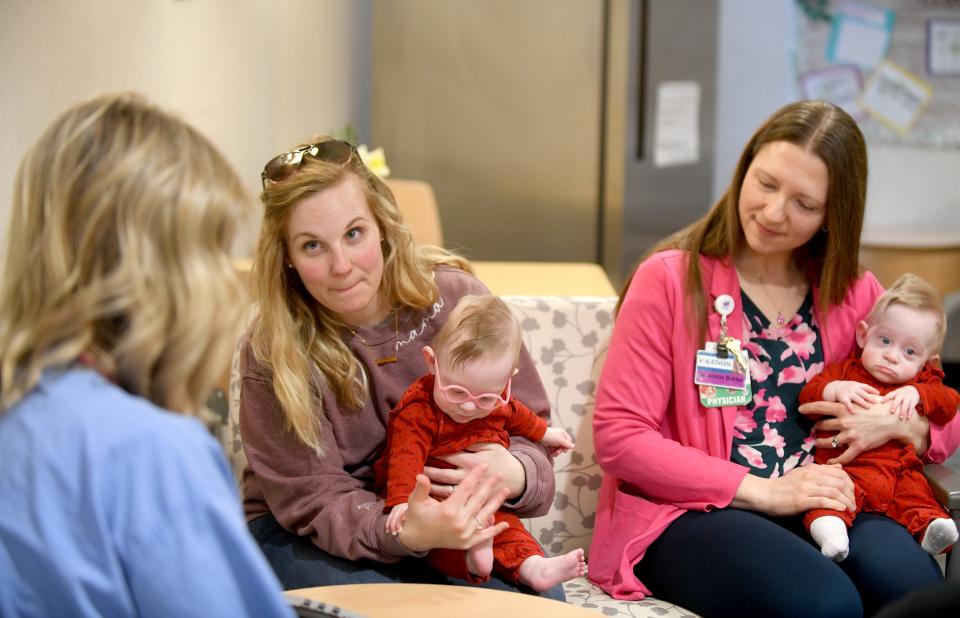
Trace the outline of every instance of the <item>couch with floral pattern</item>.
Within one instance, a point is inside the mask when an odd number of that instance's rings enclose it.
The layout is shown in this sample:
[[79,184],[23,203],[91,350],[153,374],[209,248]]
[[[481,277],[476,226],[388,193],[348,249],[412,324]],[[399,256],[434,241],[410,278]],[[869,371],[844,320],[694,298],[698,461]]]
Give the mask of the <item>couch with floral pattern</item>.
[[[596,384],[611,334],[616,297],[504,296],[520,323],[525,343],[531,353],[551,401],[553,423],[566,429],[575,439],[577,448],[555,459],[556,489],[554,504],[545,516],[525,520],[525,524],[549,554],[559,554],[580,546],[585,550],[589,566],[589,551],[601,478],[593,447],[592,422]],[[568,602],[611,616],[672,618],[695,615],[681,607],[649,597],[639,601],[615,601],[583,577],[565,583],[564,587]],[[239,380],[230,379],[229,419],[217,430],[238,477],[245,463],[238,428]],[[239,375],[238,355],[234,354],[232,376]]]
[[[593,444],[592,421],[596,387],[612,329],[616,297],[577,297],[509,296],[505,298],[520,322],[526,346],[531,353],[551,401],[553,423],[566,429],[575,439],[577,448],[555,459],[556,495],[552,507],[546,515],[526,520],[525,524],[549,554],[560,554],[581,546],[586,551],[589,569],[589,551],[602,473],[597,463]],[[649,597],[639,601],[617,601],[584,578],[578,578],[563,585],[568,602],[611,616],[648,617],[696,616],[684,608]]]

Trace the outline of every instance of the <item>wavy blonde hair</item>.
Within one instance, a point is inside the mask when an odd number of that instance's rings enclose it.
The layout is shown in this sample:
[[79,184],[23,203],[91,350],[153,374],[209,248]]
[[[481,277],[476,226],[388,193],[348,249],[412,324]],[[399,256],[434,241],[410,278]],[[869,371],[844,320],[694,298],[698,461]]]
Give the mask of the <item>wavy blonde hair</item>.
[[[351,174],[360,180],[364,195],[383,241],[384,267],[379,291],[387,307],[426,309],[439,299],[439,292],[432,273],[437,265],[450,265],[472,273],[472,269],[465,259],[438,247],[416,245],[410,228],[404,221],[389,186],[367,169],[355,151],[345,164],[330,163],[306,156],[299,170],[284,180],[267,184],[261,196],[264,207],[264,217],[252,270],[259,301],[259,317],[252,327],[251,344],[257,361],[272,371],[272,384],[289,427],[302,443],[323,455],[320,441],[324,412],[319,385],[329,385],[340,401],[350,407],[359,408],[368,396],[365,372],[342,337],[343,322],[310,295],[294,269],[287,268],[286,229],[291,210],[301,201],[341,183]],[[330,138],[320,137],[313,144]]]
[[4,408],[9,408],[36,386],[44,370],[69,366],[83,355],[126,390],[171,410],[198,415],[230,352],[244,292],[228,256],[238,215],[250,201],[226,160],[199,132],[132,94],[106,95],[75,106],[60,116],[24,156],[16,177],[0,304],[0,389]]

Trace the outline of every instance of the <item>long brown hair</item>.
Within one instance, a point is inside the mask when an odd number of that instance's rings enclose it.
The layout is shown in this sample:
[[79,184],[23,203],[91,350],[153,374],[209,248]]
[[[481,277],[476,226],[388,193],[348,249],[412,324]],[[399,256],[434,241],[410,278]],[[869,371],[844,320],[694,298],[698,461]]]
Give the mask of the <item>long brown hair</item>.
[[[769,143],[783,141],[802,147],[822,160],[828,169],[828,186],[824,229],[817,232],[807,244],[794,252],[796,265],[820,291],[820,309],[840,302],[859,273],[859,245],[865,207],[867,184],[867,154],[864,138],[855,120],[838,106],[822,101],[799,101],[784,106],[768,118],[745,145],[727,190],[703,218],[658,242],[641,260],[666,249],[679,249],[687,252],[686,296],[691,314],[701,333],[706,320],[707,308],[698,256],[733,257],[744,247],[745,240],[739,215],[740,191],[749,168],[759,151]],[[617,310],[622,304],[632,279],[632,273],[622,288]]]

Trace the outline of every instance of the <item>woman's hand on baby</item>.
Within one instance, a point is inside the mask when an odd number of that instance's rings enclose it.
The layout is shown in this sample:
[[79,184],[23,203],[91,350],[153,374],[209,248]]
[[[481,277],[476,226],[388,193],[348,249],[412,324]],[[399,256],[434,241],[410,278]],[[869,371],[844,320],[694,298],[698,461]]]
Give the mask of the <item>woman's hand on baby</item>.
[[882,398],[876,388],[867,384],[855,381],[837,380],[829,383],[824,389],[823,395],[825,400],[843,403],[850,413],[855,413],[855,406],[866,407],[882,402]]
[[864,408],[856,407],[856,413],[850,413],[843,404],[833,402],[822,401],[808,403],[800,406],[800,413],[830,417],[816,421],[815,428],[820,431],[835,432],[834,436],[826,438],[818,438],[815,442],[816,448],[830,448],[833,437],[846,448],[840,455],[827,461],[828,464],[845,464],[851,461],[862,452],[876,448],[890,440],[896,440],[913,445],[918,454],[925,452],[927,445],[925,439],[929,432],[929,424],[926,417],[918,415],[904,422],[890,412],[890,403],[881,403]]
[[890,402],[890,413],[898,415],[900,420],[906,420],[912,417],[916,412],[916,408],[919,403],[920,399],[919,391],[913,386],[908,385],[889,392],[882,400],[883,403]]
[[476,544],[492,538],[505,530],[509,525],[505,522],[490,526],[493,515],[501,506],[506,497],[505,488],[497,488],[501,481],[498,474],[487,474],[487,466],[481,465],[468,472],[447,500],[439,502],[430,496],[430,480],[424,475],[418,475],[415,489],[408,498],[408,505],[403,526],[398,535],[400,542],[410,550],[419,552],[439,548],[468,549]]
[[561,428],[557,427],[548,427],[540,443],[548,448],[548,450],[553,457],[569,451],[575,447],[574,441],[568,432]]
[[439,457],[456,467],[450,469],[425,467],[423,472],[431,481],[431,495],[444,498],[451,495],[469,472],[484,464],[490,474],[499,474],[501,485],[508,490],[507,499],[513,499],[521,495],[526,485],[526,477],[522,463],[503,446],[493,443],[480,443],[469,446],[470,450]]
[[401,503],[394,506],[388,516],[385,527],[387,533],[397,535],[402,530],[406,512],[408,507],[408,503]]
[[854,485],[848,474],[838,465],[824,465],[813,464],[795,468],[783,476],[776,478],[765,478],[747,474],[744,478],[731,506],[753,510],[776,516],[794,515],[815,508],[851,511],[855,509]]

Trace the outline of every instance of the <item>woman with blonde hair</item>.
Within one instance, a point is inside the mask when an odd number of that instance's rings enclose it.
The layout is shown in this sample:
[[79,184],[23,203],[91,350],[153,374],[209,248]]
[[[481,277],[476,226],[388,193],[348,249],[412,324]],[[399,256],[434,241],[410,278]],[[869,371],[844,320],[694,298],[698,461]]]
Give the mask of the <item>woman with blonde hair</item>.
[[[598,462],[604,470],[591,555],[590,578],[616,598],[638,599],[649,593],[705,616],[869,616],[886,602],[942,577],[937,564],[898,523],[878,513],[856,521],[850,533],[850,557],[839,565],[820,554],[802,525],[802,512],[814,507],[842,511],[855,508],[853,482],[840,465],[861,452],[892,440],[913,446],[926,462],[942,462],[960,443],[960,426],[938,426],[919,416],[903,423],[884,409],[865,409],[851,415],[841,403],[811,402],[799,407],[799,393],[808,380],[852,352],[856,326],[883,290],[874,276],[858,267],[858,248],[866,201],[868,151],[855,120],[836,105],[819,101],[798,101],[775,111],[755,132],[743,150],[728,189],[708,214],[655,247],[639,266],[624,290],[598,390],[593,424]],[[812,447],[829,447],[832,440],[816,439],[807,413],[831,416],[816,425],[833,432],[846,451],[826,465],[813,464]]]
[[[518,437],[508,449],[492,443],[447,457],[450,468],[426,468],[412,494],[403,531],[397,537],[386,533],[382,499],[376,495],[372,467],[384,447],[388,415],[410,384],[422,374],[421,348],[429,343],[462,295],[489,293],[461,258],[435,247],[417,247],[387,185],[367,169],[350,143],[323,138],[272,159],[263,171],[265,215],[253,268],[260,306],[241,357],[240,428],[248,464],[244,474],[245,507],[251,529],[285,587],[392,581],[455,583],[418,560],[435,548],[467,549],[500,533],[503,527],[483,524],[504,503],[522,517],[546,512],[555,493],[551,459],[543,447]],[[526,349],[512,391],[540,416],[549,418],[549,401]],[[511,584],[495,579],[484,585],[513,589]],[[563,598],[557,586],[546,595]]]
[[0,451],[5,455],[0,478],[0,615],[289,615],[277,581],[244,527],[232,477],[219,445],[197,419],[229,349],[243,292],[228,257],[236,222],[248,200],[234,171],[198,131],[130,94],[99,97],[68,109],[47,129],[22,160],[16,179],[0,297]]

